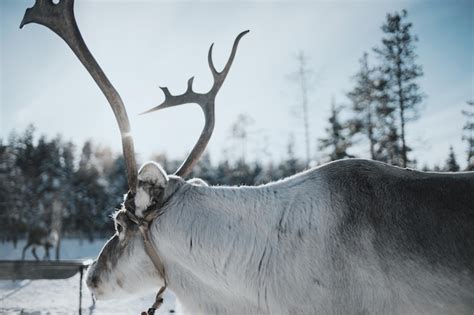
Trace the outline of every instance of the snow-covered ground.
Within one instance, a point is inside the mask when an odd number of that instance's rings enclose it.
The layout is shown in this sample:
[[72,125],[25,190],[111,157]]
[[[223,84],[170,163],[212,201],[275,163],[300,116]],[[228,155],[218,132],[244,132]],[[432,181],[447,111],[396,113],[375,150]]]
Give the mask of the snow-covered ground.
[[[24,280],[18,281],[0,280],[0,314],[33,314],[37,315],[56,314],[77,314],[79,303],[79,273],[70,278],[63,280]],[[156,293],[151,293],[144,296],[118,300],[98,301],[94,305],[87,287],[83,284],[82,314],[139,314],[147,309],[153,302]],[[104,239],[91,242],[85,240],[81,241],[77,239],[62,240],[61,249],[61,259],[76,259],[95,258],[106,240]],[[11,243],[0,243],[0,260],[13,260],[20,259],[24,242],[20,241],[15,249]],[[156,314],[163,314],[176,313],[176,299],[168,290],[164,297],[164,304]],[[38,249],[38,256],[42,257],[43,252]],[[27,259],[33,259],[32,255],[28,252]]]

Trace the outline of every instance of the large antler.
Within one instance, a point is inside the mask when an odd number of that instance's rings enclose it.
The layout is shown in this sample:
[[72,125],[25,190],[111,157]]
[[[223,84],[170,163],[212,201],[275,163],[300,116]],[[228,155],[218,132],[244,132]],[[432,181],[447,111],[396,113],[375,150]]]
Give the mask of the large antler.
[[209,141],[213,131],[215,122],[214,106],[216,96],[222,85],[229,71],[235,56],[239,41],[249,31],[248,30],[239,34],[235,39],[230,56],[224,68],[221,72],[217,71],[213,63],[212,57],[213,43],[210,47],[208,55],[208,61],[214,80],[213,85],[209,92],[204,94],[193,91],[192,87],[194,76],[188,80],[188,86],[186,92],[180,95],[171,95],[167,87],[160,87],[164,93],[165,99],[161,104],[141,114],[148,113],[165,108],[175,106],[191,103],[195,103],[199,105],[204,112],[205,120],[205,125],[197,142],[191,152],[183,163],[175,173],[177,175],[183,177],[190,173],[192,169],[198,161],[205,149]]
[[130,131],[130,125],[124,105],[120,96],[116,90],[112,85],[90,52],[81,35],[76,22],[73,8],[74,4],[74,0],[61,0],[55,5],[52,0],[36,0],[34,6],[26,10],[24,17],[21,23],[20,28],[29,23],[37,23],[46,26],[62,38],[70,47],[88,71],[104,94],[110,105],[116,118],[121,132],[123,151],[126,165],[129,188],[132,193],[135,193],[137,184],[137,168],[135,158],[133,140]]

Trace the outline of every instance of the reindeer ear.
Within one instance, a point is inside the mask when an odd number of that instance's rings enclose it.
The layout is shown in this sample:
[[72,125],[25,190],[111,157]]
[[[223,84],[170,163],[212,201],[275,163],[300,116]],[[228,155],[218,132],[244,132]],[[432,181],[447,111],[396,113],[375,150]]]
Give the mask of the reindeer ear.
[[145,183],[151,185],[156,185],[163,188],[167,186],[168,182],[168,176],[162,167],[158,163],[150,161],[146,163],[141,167],[139,171],[138,178],[139,182]]
[[137,192],[134,199],[135,205],[135,214],[139,216],[143,216],[145,211],[150,205],[157,204],[161,204],[165,189],[169,181],[168,176],[161,166],[157,163],[153,162],[146,162],[140,169],[138,175],[138,183]]

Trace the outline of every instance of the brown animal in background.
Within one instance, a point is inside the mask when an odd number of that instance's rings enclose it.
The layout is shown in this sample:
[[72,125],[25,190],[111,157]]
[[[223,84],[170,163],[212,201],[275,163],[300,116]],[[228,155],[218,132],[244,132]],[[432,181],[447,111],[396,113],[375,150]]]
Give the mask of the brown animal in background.
[[26,252],[31,245],[32,247],[31,251],[36,260],[40,260],[36,252],[36,247],[44,247],[45,254],[44,255],[43,260],[50,260],[49,251],[52,247],[56,247],[58,242],[58,234],[55,230],[47,229],[40,227],[36,227],[31,229],[28,234],[27,243],[24,247],[22,253],[22,260],[26,259],[25,258]]

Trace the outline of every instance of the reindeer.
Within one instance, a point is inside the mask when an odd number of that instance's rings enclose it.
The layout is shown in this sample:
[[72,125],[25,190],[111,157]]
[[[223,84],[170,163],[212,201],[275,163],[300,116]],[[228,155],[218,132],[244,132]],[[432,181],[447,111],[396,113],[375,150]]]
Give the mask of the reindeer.
[[32,246],[31,252],[36,260],[40,260],[36,252],[37,247],[44,247],[44,255],[43,260],[50,259],[49,251],[52,247],[56,247],[58,242],[58,233],[52,229],[47,229],[43,227],[33,227],[28,233],[27,242],[22,251],[22,260],[26,259],[25,258],[26,252],[29,247]]
[[279,181],[256,187],[212,187],[199,180],[185,180],[203,152],[213,132],[215,98],[231,67],[239,41],[246,32],[240,34],[234,42],[230,56],[223,70],[217,71],[212,60],[212,45],[207,59],[215,82],[208,93],[194,92],[190,78],[186,92],[180,95],[173,95],[164,87],[165,101],[148,112],[189,103],[198,103],[205,113],[205,126],[191,153],[173,175],[168,175],[158,163],[147,162],[137,171],[129,121],[121,98],[91,54],[83,40],[74,18],[73,0],[62,0],[57,4],[44,0],[37,0],[34,6],[26,11],[21,26],[32,22],[42,24],[57,33],[72,49],[97,83],[112,107],[121,132],[129,188],[122,207],[114,216],[116,231],[88,270],[87,285],[98,299],[114,298],[160,288],[155,303],[147,314],[152,314],[162,301],[161,295],[166,288],[173,290],[186,312],[205,314],[449,314],[472,314],[474,310],[474,172],[453,174],[428,173],[395,167],[379,162],[357,159],[332,162]]

